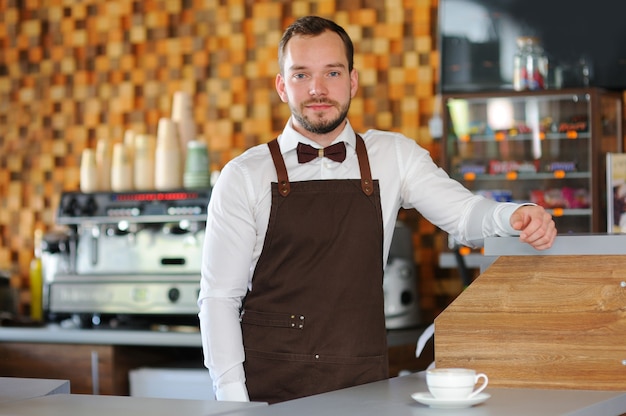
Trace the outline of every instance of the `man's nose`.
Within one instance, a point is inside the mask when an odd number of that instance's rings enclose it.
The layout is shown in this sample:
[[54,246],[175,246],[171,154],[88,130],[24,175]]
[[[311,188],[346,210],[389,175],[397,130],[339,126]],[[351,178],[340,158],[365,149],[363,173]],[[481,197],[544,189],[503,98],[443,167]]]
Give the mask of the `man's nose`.
[[325,83],[322,79],[318,77],[314,77],[311,82],[309,93],[312,96],[321,96],[326,95],[328,91],[327,90]]

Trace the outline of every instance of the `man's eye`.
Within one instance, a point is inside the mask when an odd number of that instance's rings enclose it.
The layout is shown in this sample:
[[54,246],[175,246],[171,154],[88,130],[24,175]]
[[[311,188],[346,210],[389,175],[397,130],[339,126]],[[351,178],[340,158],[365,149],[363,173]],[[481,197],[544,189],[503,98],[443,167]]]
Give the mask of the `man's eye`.
[[340,76],[340,72],[338,71],[333,71],[329,73],[329,76],[332,77],[336,77]]
[[304,74],[295,74],[294,73],[293,78],[298,79],[302,79],[306,77],[306,75]]

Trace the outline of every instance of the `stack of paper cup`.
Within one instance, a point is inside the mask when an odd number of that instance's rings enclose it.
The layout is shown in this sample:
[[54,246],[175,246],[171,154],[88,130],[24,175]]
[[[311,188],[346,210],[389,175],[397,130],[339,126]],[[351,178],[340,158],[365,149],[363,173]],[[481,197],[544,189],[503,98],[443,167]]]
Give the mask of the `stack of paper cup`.
[[196,140],[188,141],[184,176],[183,180],[185,188],[206,188],[210,187],[210,179],[209,164],[208,149],[206,143]]
[[154,189],[155,181],[155,147],[153,137],[148,135],[136,135],[134,139],[134,162],[133,166],[134,172],[133,177],[135,190],[150,190]]
[[125,130],[123,138],[123,142],[125,146],[127,155],[129,162],[130,167],[131,175],[130,179],[131,183],[134,183],[134,179],[133,177],[135,169],[134,170],[135,150],[135,135],[134,131],[130,130]]
[[176,125],[181,152],[184,160],[186,160],[186,150],[188,149],[187,144],[191,141],[196,139],[196,128],[193,115],[193,108],[191,95],[183,91],[179,91],[174,94],[172,106],[171,118]]
[[96,161],[98,172],[98,179],[99,185],[98,187],[100,191],[111,191],[111,174],[112,152],[113,147],[111,141],[106,138],[102,138],[97,141],[96,148]]
[[80,188],[82,192],[89,193],[98,191],[98,172],[95,153],[93,149],[88,148],[83,150],[81,158],[80,171]]
[[127,147],[124,143],[116,143],[113,147],[113,153],[111,169],[111,189],[115,192],[120,192],[131,191],[133,188],[131,164]]
[[161,118],[158,123],[157,130],[157,140],[155,156],[155,170],[154,181],[155,189],[160,190],[169,190],[182,188],[182,172],[181,167],[182,163],[180,147],[176,130],[175,124],[170,118]]

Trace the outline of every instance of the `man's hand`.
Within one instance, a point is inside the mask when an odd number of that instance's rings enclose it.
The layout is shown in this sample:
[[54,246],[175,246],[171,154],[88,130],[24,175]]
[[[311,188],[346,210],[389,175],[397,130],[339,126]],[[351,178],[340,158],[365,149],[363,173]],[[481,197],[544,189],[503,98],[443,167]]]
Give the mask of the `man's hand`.
[[521,232],[520,237],[521,241],[529,244],[537,250],[549,249],[552,245],[557,233],[556,227],[551,215],[542,207],[538,206],[523,206],[514,211],[510,219],[510,223],[513,228]]

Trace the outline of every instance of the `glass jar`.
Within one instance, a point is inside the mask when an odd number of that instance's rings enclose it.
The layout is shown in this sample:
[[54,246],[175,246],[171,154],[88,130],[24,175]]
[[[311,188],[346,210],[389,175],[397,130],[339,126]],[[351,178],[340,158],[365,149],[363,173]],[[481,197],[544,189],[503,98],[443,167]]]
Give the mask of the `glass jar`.
[[513,70],[513,89],[517,91],[523,91],[527,89],[526,80],[527,80],[526,71],[526,66],[525,64],[528,51],[525,47],[526,45],[526,37],[518,37],[516,40],[517,49],[514,55]]
[[513,88],[518,91],[531,90],[539,90],[547,88],[548,60],[538,38],[534,37],[524,36],[517,38],[517,50],[514,56]]

